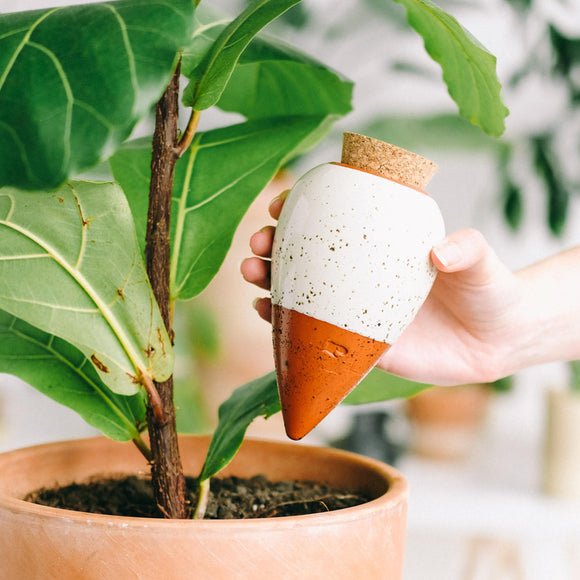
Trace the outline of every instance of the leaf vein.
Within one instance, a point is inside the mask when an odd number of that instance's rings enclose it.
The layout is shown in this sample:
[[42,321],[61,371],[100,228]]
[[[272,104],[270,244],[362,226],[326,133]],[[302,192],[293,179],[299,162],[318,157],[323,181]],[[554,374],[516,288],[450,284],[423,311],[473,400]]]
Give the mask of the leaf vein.
[[[93,287],[86,278],[81,271],[77,270],[52,246],[27,229],[13,222],[9,222],[1,219],[0,224],[16,231],[27,237],[43,249],[72,277],[75,282],[95,305],[96,311],[100,313],[128,356],[136,370],[144,374],[146,371],[140,363],[140,358],[139,353],[133,347],[129,338],[125,333],[121,322],[117,320],[109,306],[104,302]],[[27,302],[42,305],[45,304],[11,298],[16,301]],[[47,307],[59,308],[54,305],[46,304]],[[92,314],[92,310],[88,309],[85,311]],[[67,310],[66,306],[61,308]],[[80,313],[84,310],[78,310]],[[72,312],[77,310],[71,309]]]
[[99,122],[104,126],[111,132],[114,130],[114,125],[105,117],[100,113],[91,105],[85,102],[75,98],[73,104],[85,110],[95,118]]
[[8,76],[15,64],[19,56],[26,45],[35,29],[39,26],[42,21],[58,10],[58,7],[43,14],[29,27],[28,31],[15,51],[6,68],[0,77],[0,91],[1,91]]
[[25,146],[17,132],[13,127],[2,121],[0,121],[0,127],[4,127],[11,136],[18,149],[23,164],[26,172],[27,177],[32,181],[35,179],[33,170],[32,170]]
[[213,194],[197,204],[186,209],[184,213],[189,213],[197,210],[211,202],[236,185],[245,178],[261,168],[269,162],[272,158],[268,157],[244,173],[240,174],[237,178]]
[[139,93],[139,88],[136,69],[135,56],[129,38],[127,26],[124,20],[116,9],[111,4],[105,4],[106,7],[109,8],[114,15],[119,25],[123,39],[128,61],[131,85],[133,90],[133,107],[135,107],[137,100],[137,96]]
[[37,49],[47,55],[52,62],[61,80],[66,96],[67,101],[66,108],[66,118],[63,133],[63,159],[61,165],[61,172],[66,174],[66,168],[70,161],[71,153],[71,141],[72,118],[74,98],[72,89],[67,77],[66,73],[56,55],[49,49],[43,45],[35,42],[28,42],[29,46]]
[[178,205],[176,220],[177,220],[175,232],[174,245],[174,249],[170,266],[170,281],[176,280],[182,244],[182,240],[185,227],[185,218],[187,214],[187,201],[190,184],[196,157],[199,150],[199,143],[200,137],[198,137],[190,148],[188,163],[180,197],[177,201]]
[[14,261],[25,260],[45,258],[51,258],[51,255],[44,253],[46,254],[34,254],[22,255],[4,256],[0,256],[0,261]]
[[11,30],[9,31],[5,34],[0,35],[0,41],[15,35],[20,34],[29,30],[29,27],[23,27],[23,28]]
[[183,288],[186,284],[192,272],[197,264],[202,258],[207,251],[214,245],[215,245],[216,241],[212,241],[212,242],[200,251],[196,259],[192,262],[182,278],[182,282],[176,287],[176,290],[173,294],[173,296],[179,296]]
[[68,185],[76,202],[80,217],[81,223],[81,237],[80,246],[77,257],[77,260],[73,270],[80,271],[81,266],[85,251],[87,242],[87,225],[77,193],[73,185],[69,183]]
[[222,19],[204,25],[197,28],[192,36],[192,40],[199,36],[210,39],[212,38],[206,35],[206,31],[207,31],[220,26],[224,24],[227,24],[232,20],[228,19]]
[[23,298],[19,297],[10,296],[9,299],[14,302],[39,306],[47,307],[56,310],[89,314],[94,314],[99,312],[98,308],[88,309],[90,308],[82,308],[64,305],[60,305],[49,302],[43,302],[38,300],[28,299]]

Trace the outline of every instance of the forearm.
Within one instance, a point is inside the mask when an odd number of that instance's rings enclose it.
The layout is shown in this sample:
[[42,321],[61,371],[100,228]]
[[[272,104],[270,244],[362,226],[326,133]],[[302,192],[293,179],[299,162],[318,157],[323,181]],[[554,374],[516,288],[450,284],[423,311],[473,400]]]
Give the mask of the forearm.
[[509,355],[512,359],[512,366],[514,371],[537,364],[556,361],[580,359],[580,246],[563,252],[518,271],[516,275],[520,285],[522,298],[515,323],[520,325],[516,330],[512,351]]

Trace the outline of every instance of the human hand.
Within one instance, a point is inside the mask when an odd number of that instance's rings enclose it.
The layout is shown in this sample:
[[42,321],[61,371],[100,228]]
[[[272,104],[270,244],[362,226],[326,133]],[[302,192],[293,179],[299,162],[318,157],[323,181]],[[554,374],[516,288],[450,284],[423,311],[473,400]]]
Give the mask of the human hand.
[[[521,316],[522,288],[517,276],[507,269],[491,249],[480,232],[471,228],[452,233],[432,250],[431,258],[439,272],[430,294],[413,321],[393,346],[383,355],[377,366],[391,373],[421,382],[443,385],[461,384],[473,382],[490,382],[511,372],[510,356],[517,341],[515,336]],[[269,265],[275,228],[270,225],[251,236],[250,246],[255,256],[244,260],[241,267],[242,275],[247,281],[267,290],[270,285],[270,269]],[[272,217],[278,219],[288,192],[286,191],[272,201],[269,211]],[[255,307],[261,317],[270,321],[270,299],[262,298],[255,302]]]

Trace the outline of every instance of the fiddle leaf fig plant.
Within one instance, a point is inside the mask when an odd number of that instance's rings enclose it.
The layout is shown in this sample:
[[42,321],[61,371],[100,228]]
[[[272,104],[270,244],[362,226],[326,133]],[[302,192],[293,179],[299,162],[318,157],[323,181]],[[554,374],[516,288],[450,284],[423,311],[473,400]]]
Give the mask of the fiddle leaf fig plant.
[[[204,289],[222,265],[237,226],[251,203],[282,166],[317,143],[338,119],[350,112],[353,84],[347,78],[261,30],[300,0],[250,0],[234,19],[194,0],[120,0],[0,15],[0,372],[12,373],[60,403],[69,406],[106,435],[120,441],[133,441],[151,463],[153,485],[160,512],[167,517],[188,517],[176,429],[173,397],[174,339],[172,319],[175,301],[192,299]],[[425,39],[427,50],[443,68],[445,80],[462,113],[491,133],[501,132],[506,111],[501,103],[494,59],[460,25],[428,0],[399,0],[408,7],[410,23]],[[270,374],[242,386],[220,409],[220,421],[200,478],[202,486],[234,456],[252,419],[279,411],[275,375]],[[198,132],[200,114],[213,107],[240,114],[241,120],[228,126]],[[130,139],[134,129],[155,111],[153,136]],[[110,168],[110,181],[88,180],[82,174],[106,162]],[[179,123],[180,99],[190,119]],[[404,385],[391,395],[406,395]]]

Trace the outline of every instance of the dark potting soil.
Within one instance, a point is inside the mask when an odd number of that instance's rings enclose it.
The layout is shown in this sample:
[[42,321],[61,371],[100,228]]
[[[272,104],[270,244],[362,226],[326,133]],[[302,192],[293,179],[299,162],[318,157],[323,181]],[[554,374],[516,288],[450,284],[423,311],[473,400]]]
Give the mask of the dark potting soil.
[[[332,511],[365,503],[371,499],[359,493],[345,492],[317,482],[293,481],[271,482],[263,476],[256,476],[250,479],[232,477],[212,479],[205,519],[239,519],[290,516]],[[37,490],[28,495],[24,500],[47,506],[84,512],[137,517],[162,517],[155,504],[150,480],[135,475],[119,479],[100,479],[80,484],[75,483],[61,488]],[[187,479],[189,504],[194,506],[196,502],[195,479]]]

